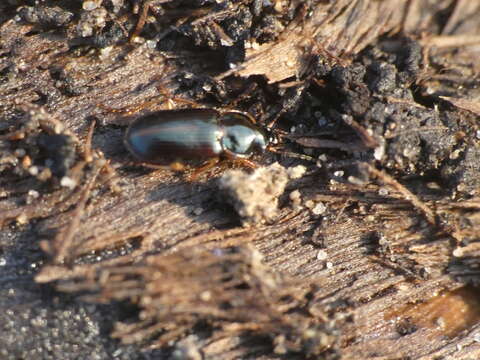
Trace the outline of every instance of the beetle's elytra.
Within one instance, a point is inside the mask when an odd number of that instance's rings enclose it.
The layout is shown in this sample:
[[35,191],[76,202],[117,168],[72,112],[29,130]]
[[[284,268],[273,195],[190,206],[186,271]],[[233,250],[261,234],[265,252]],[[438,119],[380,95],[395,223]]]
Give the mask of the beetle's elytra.
[[125,135],[124,142],[129,151],[140,161],[147,164],[159,165],[178,160],[210,160],[215,159],[215,162],[226,159],[248,163],[246,159],[255,154],[260,154],[264,152],[269,144],[270,140],[268,132],[256,125],[250,117],[244,113],[233,111],[222,112],[214,109],[183,109],[179,110],[168,110],[156,112],[137,119],[131,123]]

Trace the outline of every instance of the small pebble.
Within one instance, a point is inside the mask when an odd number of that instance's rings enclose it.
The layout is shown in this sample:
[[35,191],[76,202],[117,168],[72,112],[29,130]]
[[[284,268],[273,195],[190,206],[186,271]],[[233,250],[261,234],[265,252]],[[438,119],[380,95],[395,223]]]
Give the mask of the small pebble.
[[460,247],[456,247],[458,248],[454,249],[453,253],[452,253],[454,257],[462,257],[464,256],[464,252],[462,248]]
[[298,165],[298,166],[288,168],[287,171],[287,173],[290,179],[298,179],[302,177],[305,173],[306,171],[306,167],[302,165]]
[[378,194],[382,196],[387,196],[389,193],[388,189],[387,189],[383,187],[379,189]]
[[96,1],[90,0],[88,1],[84,1],[82,5],[82,8],[87,11],[90,11],[96,9],[99,5]]
[[34,176],[38,175],[39,171],[38,167],[36,166],[33,166],[29,167],[28,171],[30,174],[30,175]]
[[457,160],[455,159],[459,158],[460,154],[461,154],[462,150],[458,149],[456,150],[455,150],[450,154],[449,158],[452,160]]
[[70,189],[74,189],[76,186],[77,185],[75,180],[67,176],[63,176],[60,182],[61,186],[66,187]]
[[26,153],[25,149],[21,148],[17,148],[19,149],[16,149],[14,153],[17,158],[21,158],[25,156],[26,154]]
[[319,250],[317,254],[317,260],[323,260],[327,259],[328,255],[326,251],[324,250]]
[[157,46],[158,42],[154,40],[147,40],[145,43],[149,49],[150,49],[154,50]]
[[302,199],[301,198],[301,194],[299,190],[293,190],[289,195],[289,197],[292,202],[295,208],[296,207],[300,207]]
[[365,185],[365,181],[357,177],[353,176],[349,176],[347,179],[349,183],[353,184],[354,185],[360,186]]
[[51,178],[52,174],[50,169],[49,168],[45,168],[37,175],[37,179],[41,181],[45,181]]
[[35,190],[32,189],[28,191],[28,196],[30,196],[34,198],[38,198],[39,196],[39,192]]
[[32,189],[28,191],[26,201],[27,204],[31,204],[35,199],[39,198],[40,195],[38,191]]
[[383,145],[379,145],[381,146],[376,147],[374,151],[374,158],[379,161],[384,157],[385,153],[385,146]]
[[113,48],[113,46],[106,46],[100,50],[100,56],[99,56],[101,60],[107,60],[110,56],[112,52]]
[[305,207],[307,207],[308,209],[312,209],[316,206],[315,205],[314,201],[310,200],[307,200],[305,203]]
[[312,211],[315,215],[319,215],[324,214],[327,208],[322,202],[320,202],[316,204],[316,205],[312,210]]
[[16,218],[16,222],[21,225],[27,224],[28,220],[27,216],[23,213],[21,214]]
[[32,164],[32,159],[31,159],[28,155],[24,156],[22,160],[22,164],[23,168],[27,169],[28,167],[29,169]]
[[444,330],[446,326],[446,322],[444,317],[440,317],[436,319],[436,323],[438,327]]
[[146,42],[145,38],[144,38],[140,36],[137,36],[133,37],[131,41],[134,43],[138,44],[142,44]]
[[117,13],[119,11],[122,6],[124,2],[124,0],[111,0],[111,2],[114,7],[114,11]]

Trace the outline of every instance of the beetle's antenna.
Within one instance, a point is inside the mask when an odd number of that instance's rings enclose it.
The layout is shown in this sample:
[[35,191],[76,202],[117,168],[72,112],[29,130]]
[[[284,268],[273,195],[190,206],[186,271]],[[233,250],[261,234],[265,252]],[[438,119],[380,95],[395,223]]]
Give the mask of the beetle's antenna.
[[283,139],[288,137],[289,133],[285,131],[278,128],[274,130],[269,128],[270,141],[270,145],[267,147],[267,151],[276,153],[290,157],[304,160],[316,163],[317,159],[313,157],[303,154],[302,154],[281,150],[277,148],[283,143]]
[[317,161],[317,159],[308,155],[302,154],[286,151],[281,150],[281,151],[276,148],[272,146],[270,147],[268,147],[267,150],[272,152],[277,153],[281,155],[285,155],[289,157],[296,158],[312,162],[316,163]]

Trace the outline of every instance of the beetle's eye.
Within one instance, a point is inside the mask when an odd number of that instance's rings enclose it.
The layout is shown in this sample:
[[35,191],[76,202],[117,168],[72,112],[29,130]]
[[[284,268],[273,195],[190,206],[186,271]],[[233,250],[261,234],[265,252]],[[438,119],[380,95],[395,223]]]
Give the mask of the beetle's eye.
[[238,151],[239,143],[237,137],[231,134],[229,135],[228,136],[228,140],[230,145],[229,146],[232,151]]
[[226,134],[222,140],[222,145],[223,143],[224,148],[234,153],[243,153],[246,149],[244,148],[244,144],[240,143],[238,138],[239,137],[234,134],[228,133],[230,134]]

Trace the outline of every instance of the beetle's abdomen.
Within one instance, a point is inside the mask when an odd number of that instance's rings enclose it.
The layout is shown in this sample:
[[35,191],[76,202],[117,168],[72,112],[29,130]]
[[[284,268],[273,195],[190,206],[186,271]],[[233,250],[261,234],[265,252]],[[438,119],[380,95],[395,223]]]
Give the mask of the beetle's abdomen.
[[222,151],[221,144],[219,140],[222,136],[221,129],[218,125],[217,118],[218,113],[214,110],[202,109],[187,109],[175,111],[161,111],[135,120],[129,127],[125,136],[125,144],[134,156],[143,162],[155,164],[163,164],[173,159],[200,159],[218,156]]

